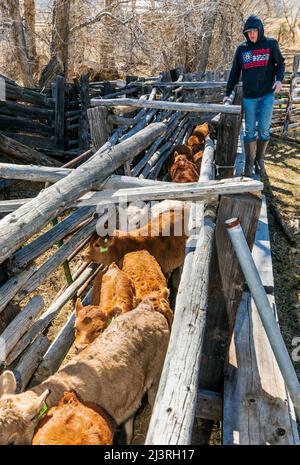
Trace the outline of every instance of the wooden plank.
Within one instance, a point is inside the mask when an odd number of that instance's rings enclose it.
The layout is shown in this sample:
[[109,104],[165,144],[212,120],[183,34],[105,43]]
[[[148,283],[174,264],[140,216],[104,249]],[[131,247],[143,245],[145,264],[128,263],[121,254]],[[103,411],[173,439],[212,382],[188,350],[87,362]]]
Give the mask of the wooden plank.
[[0,101],[0,113],[3,114],[16,116],[23,117],[29,117],[37,119],[43,121],[47,120],[48,121],[54,119],[54,110],[51,110],[43,108],[39,108],[27,105],[25,105],[9,101]]
[[100,105],[103,106],[131,106],[137,108],[152,108],[166,110],[199,112],[218,113],[223,113],[230,114],[239,115],[241,111],[241,107],[238,105],[230,105],[226,106],[221,104],[207,104],[185,103],[172,102],[155,100],[156,101],[144,101],[132,99],[91,99],[91,105],[94,106]]
[[[168,82],[164,82],[160,81],[158,84],[156,80],[155,82],[147,82],[147,86],[150,85],[154,85],[160,88],[165,88],[181,87],[189,89],[206,89],[219,88],[223,89],[226,85],[227,84],[223,81],[206,81],[208,82],[194,81],[190,82],[190,81]],[[142,83],[136,82],[134,84],[135,87],[142,87],[146,84]]]
[[195,415],[196,418],[203,419],[211,420],[215,422],[222,420],[222,413],[223,415],[222,406],[222,394],[218,392],[209,391],[205,390],[199,390]]
[[8,100],[19,101],[28,103],[39,106],[51,108],[52,104],[51,100],[46,97],[46,95],[29,89],[23,88],[17,85],[6,82],[6,99]]
[[108,151],[96,154],[82,166],[75,169],[70,175],[51,186],[45,189],[35,198],[18,209],[17,213],[14,212],[8,215],[0,221],[0,264],[5,260],[26,240],[46,225],[52,218],[56,216],[79,197],[90,189],[94,182],[99,182],[103,181],[115,170],[127,161],[132,159],[139,153],[151,144],[155,138],[159,137],[165,130],[165,125],[162,123],[155,123],[150,125],[138,134]]
[[[39,152],[46,150],[53,150],[54,142],[54,137],[45,137],[32,134],[32,135],[21,133],[17,133],[3,130],[1,133],[2,135],[7,137],[22,144]],[[53,162],[56,161],[52,158]],[[52,164],[48,166],[53,166]],[[54,165],[57,166],[59,165]]]
[[[243,276],[239,272],[239,265],[233,254],[230,242],[227,238],[224,223],[226,219],[235,216],[239,218],[251,249],[253,243],[261,202],[255,195],[221,196],[218,212],[216,232],[216,239],[213,245],[213,249],[209,279],[208,314],[207,322],[200,367],[199,388],[214,391],[222,391],[224,378],[224,365],[232,332],[232,327],[241,297],[243,288]],[[201,421],[201,437],[197,439],[202,444],[208,443],[213,425],[213,421]]]
[[58,149],[64,150],[65,146],[64,142],[65,130],[64,111],[65,113],[65,80],[63,76],[58,75],[56,78],[55,99],[55,144]]
[[[273,444],[284,445],[299,444],[299,440],[293,406],[292,406],[282,377],[253,300],[248,292],[244,292],[235,327],[234,336],[230,347],[229,360],[226,373],[224,391],[223,444]],[[266,288],[273,289],[274,285],[267,214],[265,197],[263,197],[263,203],[254,245],[252,253],[255,263],[259,271],[263,284]],[[276,307],[273,293],[268,295],[276,317]]]
[[27,269],[26,269],[20,273],[8,279],[0,288],[0,314],[8,304],[27,281],[32,275],[36,269],[36,265],[32,265]]
[[0,133],[0,152],[11,157],[15,158],[24,162],[31,163],[38,165],[49,166],[61,166],[61,163],[21,143]]

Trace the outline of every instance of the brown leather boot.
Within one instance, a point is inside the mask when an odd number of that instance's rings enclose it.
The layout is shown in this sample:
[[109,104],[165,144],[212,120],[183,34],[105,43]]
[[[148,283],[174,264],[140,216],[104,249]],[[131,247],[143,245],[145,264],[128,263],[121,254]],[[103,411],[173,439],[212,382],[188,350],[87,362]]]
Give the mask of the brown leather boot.
[[262,171],[264,171],[264,157],[268,143],[270,141],[265,141],[258,139],[257,142],[257,146],[255,162],[255,173],[258,174]]
[[256,141],[253,141],[249,142],[245,142],[245,163],[244,176],[248,177],[252,177],[255,157],[256,155],[257,145]]

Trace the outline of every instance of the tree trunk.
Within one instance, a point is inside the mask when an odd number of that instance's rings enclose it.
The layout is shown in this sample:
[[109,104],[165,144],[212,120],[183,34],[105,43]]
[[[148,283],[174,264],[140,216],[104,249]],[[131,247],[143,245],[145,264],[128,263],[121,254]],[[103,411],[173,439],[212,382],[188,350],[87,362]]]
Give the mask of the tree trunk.
[[[114,52],[114,46],[116,33],[118,32],[113,20],[109,17],[105,16],[102,23],[103,27],[100,41],[101,47],[101,57],[100,61],[101,67],[101,74],[102,78],[106,80],[110,79],[114,79],[118,78],[118,73],[116,67],[115,57]],[[109,12],[113,14],[115,10],[111,7],[114,0],[105,0],[105,7]]]
[[20,75],[22,79],[24,85],[28,87],[34,87],[34,82],[31,62],[28,53],[25,38],[24,30],[20,13],[20,5],[19,0],[7,0],[7,6],[9,15],[12,22],[11,30],[13,42],[15,50],[15,54],[19,69]]
[[56,57],[58,61],[61,65],[67,79],[68,69],[68,64],[69,32],[70,0],[54,0],[53,10],[52,27],[51,54],[51,58]]
[[[207,2],[203,12],[202,24],[201,33],[198,38],[198,49],[195,54],[196,58],[197,74],[201,71],[204,72],[207,66],[209,55],[210,48],[213,38],[214,29],[218,13],[220,0],[212,0],[209,2]],[[199,3],[199,0],[196,1]]]
[[35,0],[24,0],[24,22],[26,37],[26,41],[28,53],[28,57],[32,65],[32,69],[35,74],[38,72],[39,58],[38,60],[36,45],[36,31],[35,27],[36,23],[36,13]]

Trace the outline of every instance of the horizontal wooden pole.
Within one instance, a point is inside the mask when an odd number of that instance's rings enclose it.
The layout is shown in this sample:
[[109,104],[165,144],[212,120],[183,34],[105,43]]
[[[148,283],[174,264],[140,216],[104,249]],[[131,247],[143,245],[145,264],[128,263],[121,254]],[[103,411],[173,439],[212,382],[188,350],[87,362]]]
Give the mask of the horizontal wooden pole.
[[220,113],[235,114],[239,115],[241,112],[241,105],[227,105],[227,106],[220,104],[207,104],[203,103],[199,104],[195,103],[183,103],[164,101],[155,100],[151,101],[144,101],[133,99],[100,99],[94,98],[96,99],[91,99],[91,106],[130,106],[138,108],[154,108],[164,110],[182,111],[191,112]]
[[199,81],[180,81],[178,82],[146,82],[134,83],[134,86],[144,87],[145,86],[154,85],[158,87],[165,87],[169,88],[174,87],[182,87],[192,89],[206,89],[215,88],[222,87],[220,88],[226,87],[227,83],[226,81],[205,81],[207,82]]
[[194,200],[210,198],[220,195],[263,191],[263,183],[249,178],[234,178],[219,181],[214,180],[201,183],[186,183],[182,184],[174,183],[165,183],[161,186],[156,186],[136,188],[120,189],[116,191],[105,191],[94,193],[88,193],[77,201],[77,206],[87,206],[103,204],[109,204],[122,202],[171,199],[182,200]]

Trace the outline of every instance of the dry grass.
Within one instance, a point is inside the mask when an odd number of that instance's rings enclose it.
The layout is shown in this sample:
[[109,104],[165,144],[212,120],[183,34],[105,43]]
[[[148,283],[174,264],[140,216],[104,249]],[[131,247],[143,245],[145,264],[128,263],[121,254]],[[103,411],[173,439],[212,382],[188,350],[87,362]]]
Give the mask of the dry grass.
[[[292,339],[300,336],[300,230],[299,226],[300,218],[300,147],[281,142],[272,142],[269,146],[266,157],[266,168],[267,176],[265,180],[265,191],[269,200],[272,191],[274,202],[279,209],[287,224],[294,233],[297,242],[295,246],[291,246],[270,212],[268,213],[275,285],[275,295],[281,330],[290,354],[293,350]],[[293,362],[300,380],[300,362]]]

